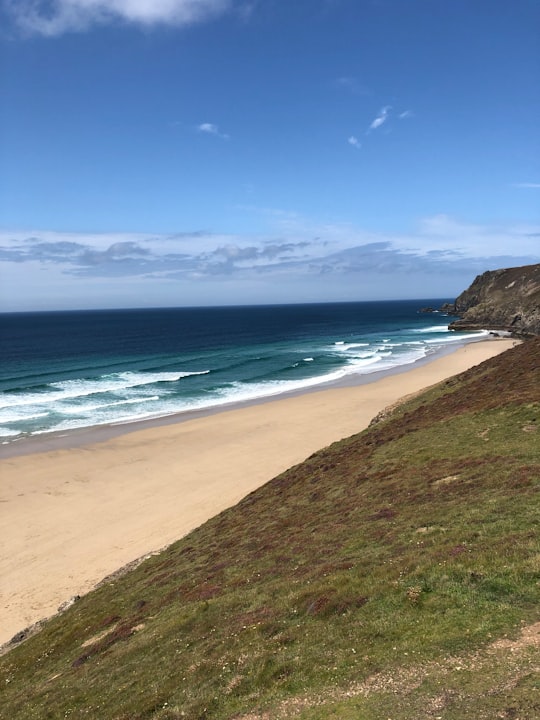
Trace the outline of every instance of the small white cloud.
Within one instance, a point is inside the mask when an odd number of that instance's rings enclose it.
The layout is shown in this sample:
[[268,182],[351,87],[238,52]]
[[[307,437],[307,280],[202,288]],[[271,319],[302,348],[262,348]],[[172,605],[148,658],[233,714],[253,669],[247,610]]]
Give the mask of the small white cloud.
[[392,108],[389,106],[384,106],[381,110],[377,117],[374,119],[370,125],[370,129],[372,130],[376,129],[380,127],[385,123],[388,118],[389,113]]
[[230,9],[233,0],[57,0],[52,3],[47,0],[6,0],[6,6],[20,28],[31,34],[38,34],[51,37],[74,31],[84,31],[95,25],[111,24],[124,22],[146,26],[162,25],[183,26],[192,24],[216,17]]
[[203,133],[209,134],[226,140],[230,139],[230,135],[220,132],[219,128],[216,124],[210,123],[203,123],[197,126],[197,131]]
[[523,182],[521,183],[514,183],[512,187],[521,188],[540,189],[540,183]]
[[414,117],[414,113],[413,112],[409,110],[402,111],[398,116],[399,119],[405,119],[409,118]]
[[348,139],[348,143],[352,146],[358,149],[362,148],[361,147],[361,144],[357,137],[356,137],[352,135]]

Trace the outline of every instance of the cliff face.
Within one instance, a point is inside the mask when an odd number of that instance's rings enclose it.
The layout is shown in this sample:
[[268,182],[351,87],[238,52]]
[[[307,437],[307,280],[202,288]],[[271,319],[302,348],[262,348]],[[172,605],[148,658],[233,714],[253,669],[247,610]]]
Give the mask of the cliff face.
[[485,328],[511,331],[519,335],[540,335],[540,264],[532,265],[486,272],[476,277],[471,286],[460,295],[453,304],[446,305],[443,309],[450,314],[458,315],[460,319],[449,324],[450,329],[460,330],[479,329]]

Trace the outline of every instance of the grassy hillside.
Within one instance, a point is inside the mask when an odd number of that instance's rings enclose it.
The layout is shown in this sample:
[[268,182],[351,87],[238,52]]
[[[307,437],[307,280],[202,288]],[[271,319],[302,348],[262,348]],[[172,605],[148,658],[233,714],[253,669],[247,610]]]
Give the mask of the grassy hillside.
[[383,720],[540,718],[540,550],[538,537],[540,468],[540,338],[529,341],[419,396],[364,432],[318,452],[131,572],[110,580],[45,625],[44,629],[0,658],[0,717],[5,718],[86,718],[140,720],[295,718],[318,720],[333,718]]

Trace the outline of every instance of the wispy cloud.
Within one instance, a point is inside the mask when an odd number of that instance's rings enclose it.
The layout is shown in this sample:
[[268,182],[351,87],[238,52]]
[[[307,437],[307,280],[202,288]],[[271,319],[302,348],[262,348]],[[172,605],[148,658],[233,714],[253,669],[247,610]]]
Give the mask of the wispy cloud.
[[379,113],[374,119],[371,123],[369,127],[370,130],[374,130],[380,127],[387,121],[389,114],[391,110],[391,106],[386,106],[381,109]]
[[124,276],[139,277],[199,277],[223,275],[229,276],[244,270],[257,271],[261,269],[270,270],[292,260],[301,261],[312,242],[302,239],[259,239],[248,237],[222,235],[200,232],[153,236],[108,234],[90,235],[45,232],[29,235],[22,233],[0,233],[0,262],[20,264],[38,264],[44,267],[58,266],[63,273],[83,277],[116,277]]
[[266,235],[214,234],[203,231],[171,234],[74,234],[45,231],[29,233],[0,231],[0,298],[4,310],[72,308],[79,307],[138,307],[142,304],[157,305],[324,301],[418,297],[420,287],[423,297],[455,297],[479,273],[491,269],[539,262],[540,226],[492,227],[462,223],[444,214],[423,219],[413,231],[406,233],[377,233],[347,224],[315,224],[295,213],[261,210],[272,222]]
[[[383,106],[376,116],[371,122],[365,133],[366,136],[370,135],[371,131],[377,130],[390,120],[392,115],[400,120],[402,120],[414,117],[414,113],[410,110],[406,110],[401,112],[396,115],[392,112],[393,108],[389,105]],[[355,135],[351,135],[348,139],[348,143],[357,148],[362,147],[358,139]]]
[[344,75],[335,79],[334,83],[336,87],[349,93],[355,95],[369,95],[369,90],[365,84],[355,77],[353,76]]
[[521,183],[513,183],[512,186],[518,188],[540,189],[540,183],[528,182],[523,182]]
[[349,90],[355,90],[357,86],[357,82],[355,78],[351,76],[342,76],[337,78],[335,82],[338,87],[343,88]]
[[79,32],[87,30],[93,26],[117,23],[129,23],[147,27],[159,25],[185,26],[214,18],[232,9],[233,0],[56,0],[52,3],[47,0],[6,0],[5,5],[19,27],[28,34],[37,34],[51,37],[74,31]]
[[213,135],[222,139],[226,140],[230,139],[230,135],[220,132],[219,128],[216,124],[210,123],[201,123],[196,128],[198,132]]
[[146,277],[165,277],[247,276],[251,273],[277,274],[294,271],[303,275],[321,271],[323,267],[335,273],[364,271],[368,267],[386,271],[389,266],[445,269],[451,271],[468,267],[490,269],[493,264],[517,264],[539,261],[538,237],[540,227],[490,227],[462,223],[444,214],[423,219],[413,233],[395,234],[373,233],[350,225],[340,224],[315,225],[294,214],[275,213],[272,234],[267,236],[213,234],[204,231],[166,235],[116,234],[89,235],[47,232],[22,233],[0,232],[0,261],[18,264],[38,264],[44,268],[55,266],[67,275],[101,277],[121,276]]

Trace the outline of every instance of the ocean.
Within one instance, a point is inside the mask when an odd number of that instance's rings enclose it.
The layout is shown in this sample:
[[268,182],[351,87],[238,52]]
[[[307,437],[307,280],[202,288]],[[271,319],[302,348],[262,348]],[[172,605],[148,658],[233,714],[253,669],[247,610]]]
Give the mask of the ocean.
[[0,314],[0,444],[12,444],[29,437],[97,426],[122,424],[200,410],[210,410],[234,403],[258,400],[340,381],[353,383],[370,374],[391,370],[439,353],[453,343],[461,344],[482,337],[487,332],[453,333],[446,328],[450,318],[441,313],[419,313],[421,306],[440,307],[446,299],[429,300],[238,307],[16,313]]

